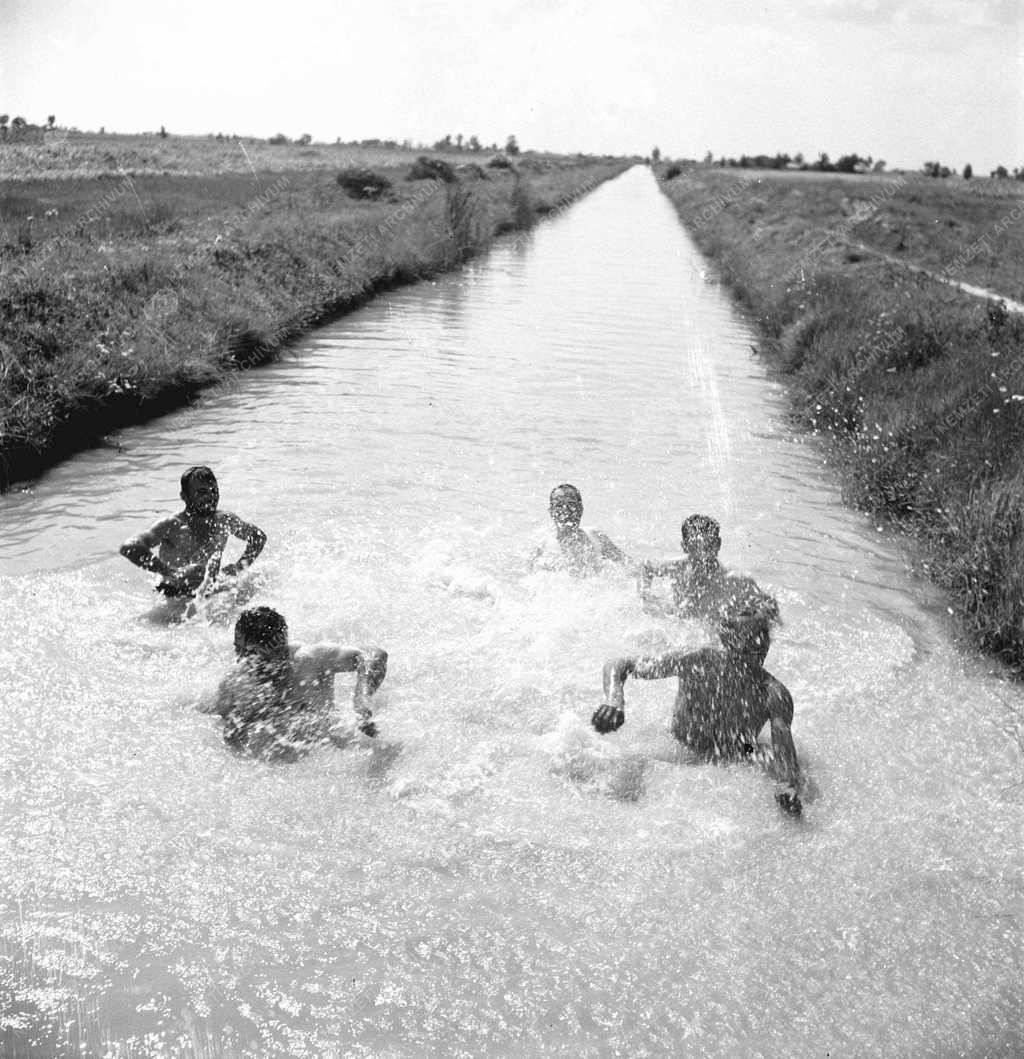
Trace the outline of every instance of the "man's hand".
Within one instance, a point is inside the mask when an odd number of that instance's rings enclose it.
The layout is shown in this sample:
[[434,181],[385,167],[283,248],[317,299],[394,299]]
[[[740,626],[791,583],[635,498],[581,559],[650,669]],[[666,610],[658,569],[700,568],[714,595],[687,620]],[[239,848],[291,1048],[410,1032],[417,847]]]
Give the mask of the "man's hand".
[[206,568],[204,564],[196,563],[171,571],[164,579],[164,583],[171,586],[181,594],[190,594],[195,592],[202,583],[206,575]]
[[802,813],[802,804],[797,790],[795,786],[791,785],[784,790],[776,793],[775,798],[778,805],[788,814],[794,816],[800,816]]
[[623,725],[625,720],[624,707],[606,703],[602,703],[591,717],[592,724],[599,734],[604,734],[615,731]]

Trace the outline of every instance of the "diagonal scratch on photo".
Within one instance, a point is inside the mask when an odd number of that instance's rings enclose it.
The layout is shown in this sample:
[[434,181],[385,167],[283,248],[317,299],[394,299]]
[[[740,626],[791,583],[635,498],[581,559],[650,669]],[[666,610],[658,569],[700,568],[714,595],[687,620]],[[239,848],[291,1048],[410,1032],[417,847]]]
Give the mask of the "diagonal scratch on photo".
[[279,11],[224,3],[70,5],[44,0],[0,11],[0,1059],[299,1059],[1005,1057],[1024,1055],[1024,844],[1024,94],[1019,70],[1024,8],[1007,0],[850,0],[429,3],[297,1]]

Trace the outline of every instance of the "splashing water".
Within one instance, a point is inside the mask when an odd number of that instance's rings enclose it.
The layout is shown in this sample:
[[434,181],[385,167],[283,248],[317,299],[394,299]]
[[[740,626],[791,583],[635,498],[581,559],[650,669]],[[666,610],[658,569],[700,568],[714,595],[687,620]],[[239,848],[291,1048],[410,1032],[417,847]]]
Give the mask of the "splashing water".
[[[1021,1049],[1021,755],[1006,730],[1024,709],[1021,692],[957,653],[931,590],[908,579],[892,542],[840,505],[816,449],[788,436],[781,397],[749,352],[750,336],[718,289],[699,281],[700,260],[645,170],[637,169],[588,197],[557,221],[457,275],[397,294],[312,335],[292,358],[187,412],[123,434],[121,451],[87,452],[4,505],[0,637],[5,739],[0,744],[0,1052],[18,1057],[90,1051],[113,1056],[606,1055],[1009,1055]],[[799,824],[777,813],[766,778],[751,768],[694,765],[669,738],[670,682],[627,685],[627,726],[603,738],[588,726],[606,657],[705,642],[702,630],[645,616],[625,575],[580,580],[526,569],[530,533],[545,520],[547,491],[562,480],[578,484],[591,522],[637,557],[673,554],[682,516],[701,510],[722,519],[725,559],[778,592],[784,619],[767,664],[794,692],[796,745],[816,792]],[[177,475],[192,462],[216,467],[224,504],[269,531],[255,598],[283,610],[297,639],[384,645],[392,661],[377,707],[381,735],[283,767],[241,760],[226,752],[214,721],[191,706],[230,664],[235,603],[217,597],[178,625],[156,620],[145,577],[114,554],[121,539],[175,506]],[[338,678],[337,701],[347,711],[352,678]]]

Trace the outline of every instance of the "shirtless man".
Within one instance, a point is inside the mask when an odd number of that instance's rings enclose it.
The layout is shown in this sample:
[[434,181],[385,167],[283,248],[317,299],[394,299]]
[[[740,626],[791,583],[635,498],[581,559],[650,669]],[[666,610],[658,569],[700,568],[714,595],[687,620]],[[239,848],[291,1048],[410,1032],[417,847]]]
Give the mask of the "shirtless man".
[[[652,657],[625,657],[607,662],[603,670],[605,701],[592,716],[592,724],[600,734],[617,730],[625,722],[623,686],[628,675],[645,680],[679,677],[672,725],[672,735],[706,761],[760,760],[784,787],[775,796],[779,805],[792,816],[802,813],[800,794],[803,783],[790,728],[793,717],[793,701],[786,687],[762,667],[770,642],[768,621],[760,614],[748,613],[727,618],[718,629],[722,647],[670,652]],[[770,723],[772,755],[758,745],[758,734],[766,723]]]
[[582,499],[579,490],[571,484],[561,484],[550,493],[549,510],[554,526],[558,551],[553,554],[550,547],[542,545],[531,558],[530,565],[535,568],[550,569],[564,569],[574,576],[583,577],[597,572],[608,563],[624,564],[628,562],[626,555],[600,530],[585,531],[580,527],[583,511]]
[[720,528],[715,520],[706,515],[694,514],[684,520],[681,527],[681,545],[686,558],[657,564],[646,561],[640,564],[639,589],[645,610],[657,609],[660,602],[650,593],[654,577],[668,577],[671,582],[673,602],[672,612],[681,617],[691,617],[716,623],[729,614],[750,611],[756,612],[771,622],[779,620],[777,602],[757,586],[751,578],[727,573],[717,558],[721,545]]
[[[218,511],[219,491],[215,475],[207,466],[190,467],[181,477],[181,496],[185,503],[185,510],[158,522],[148,531],[128,539],[120,548],[120,553],[141,568],[157,573],[162,579],[155,588],[169,597],[193,597],[205,581],[208,585],[219,576],[233,577],[249,566],[262,551],[267,538],[262,530],[230,513]],[[245,552],[236,563],[220,566],[222,556],[229,534],[246,542]]]
[[377,733],[369,702],[386,675],[387,653],[378,647],[364,649],[325,644],[305,646],[289,642],[287,625],[282,615],[267,606],[243,610],[236,623],[234,636],[237,659],[235,668],[221,682],[215,694],[199,703],[198,712],[222,716],[224,741],[245,755],[280,761],[295,761],[317,746],[330,742],[341,746],[345,740],[333,715],[335,673],[356,671],[357,676],[353,699],[360,732],[373,738]]

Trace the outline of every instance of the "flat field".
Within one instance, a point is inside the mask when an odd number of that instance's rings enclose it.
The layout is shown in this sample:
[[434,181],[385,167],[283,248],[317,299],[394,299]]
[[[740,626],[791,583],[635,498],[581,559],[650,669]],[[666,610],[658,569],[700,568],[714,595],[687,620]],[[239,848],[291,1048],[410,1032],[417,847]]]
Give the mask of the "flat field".
[[785,246],[796,264],[807,258],[833,267],[855,262],[866,250],[990,290],[1008,299],[1024,302],[1024,181],[983,178],[942,180],[911,173],[853,175],[767,170],[711,170],[700,167],[686,171],[665,186],[681,196],[687,182],[718,191],[695,224],[704,225],[730,207],[717,223],[744,226],[754,241],[769,235],[776,244]]
[[[338,144],[270,144],[266,139],[253,137],[169,136],[164,138],[156,134],[105,134],[68,132],[60,129],[50,132],[45,130],[0,143],[0,177],[6,179],[62,178],[75,179],[124,175],[163,175],[210,176],[222,173],[281,172],[303,170],[336,170],[352,165],[393,168],[409,164],[419,155],[425,153],[455,166],[471,162],[485,164],[495,153],[483,151],[427,151],[394,147],[368,147]],[[532,156],[567,161],[563,156]]]

